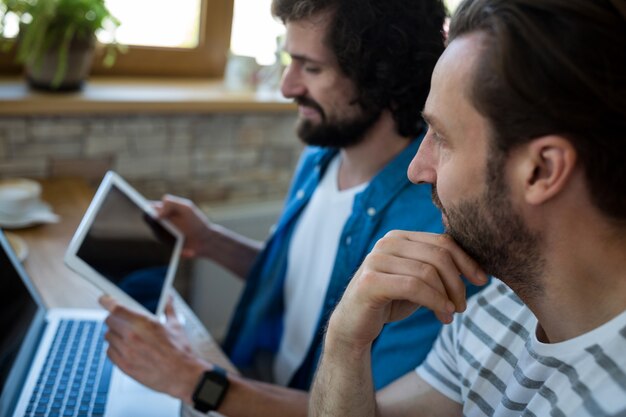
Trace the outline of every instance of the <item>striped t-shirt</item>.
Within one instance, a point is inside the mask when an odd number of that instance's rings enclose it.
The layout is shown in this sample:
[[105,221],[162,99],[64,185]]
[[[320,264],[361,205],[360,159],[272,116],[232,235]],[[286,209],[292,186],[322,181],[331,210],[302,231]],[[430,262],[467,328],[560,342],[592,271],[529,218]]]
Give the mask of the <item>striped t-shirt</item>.
[[437,390],[458,403],[463,403],[463,416],[585,416],[590,417],[613,416],[626,416],[626,311],[592,331],[561,343],[547,344],[539,342],[536,337],[537,319],[515,294],[499,280],[493,280],[489,287],[469,301],[467,311],[456,316],[453,324],[445,326],[428,358],[417,370],[418,374]]

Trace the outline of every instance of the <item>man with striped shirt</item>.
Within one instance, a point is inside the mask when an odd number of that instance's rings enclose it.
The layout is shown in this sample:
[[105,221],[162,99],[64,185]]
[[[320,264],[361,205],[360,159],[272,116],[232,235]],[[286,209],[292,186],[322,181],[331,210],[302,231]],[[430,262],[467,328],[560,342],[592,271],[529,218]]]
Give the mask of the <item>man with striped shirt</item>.
[[[310,411],[312,416],[626,416],[626,51],[626,0],[465,0],[452,18],[447,48],[437,64],[423,115],[430,128],[408,171],[411,181],[433,183],[433,200],[442,209],[446,235],[395,231],[380,240],[357,272],[329,321],[323,355],[314,383]],[[372,386],[370,347],[385,324],[403,318],[421,306],[430,308],[446,324],[425,363],[376,394]],[[460,274],[477,284],[486,282],[486,273],[499,277],[484,291],[466,303]]]

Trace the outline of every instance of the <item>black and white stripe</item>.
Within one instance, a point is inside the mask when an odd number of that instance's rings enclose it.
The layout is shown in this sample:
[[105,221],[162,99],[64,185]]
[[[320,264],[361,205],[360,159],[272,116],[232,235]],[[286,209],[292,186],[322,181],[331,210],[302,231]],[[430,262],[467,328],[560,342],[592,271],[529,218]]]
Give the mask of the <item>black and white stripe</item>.
[[418,374],[440,392],[463,405],[465,416],[577,416],[584,417],[617,416],[626,417],[626,311],[595,330],[571,340],[555,344],[543,344],[535,338],[537,320],[511,290],[496,279],[488,288],[469,302],[467,312],[456,316],[453,324],[445,327],[425,363],[417,369]]

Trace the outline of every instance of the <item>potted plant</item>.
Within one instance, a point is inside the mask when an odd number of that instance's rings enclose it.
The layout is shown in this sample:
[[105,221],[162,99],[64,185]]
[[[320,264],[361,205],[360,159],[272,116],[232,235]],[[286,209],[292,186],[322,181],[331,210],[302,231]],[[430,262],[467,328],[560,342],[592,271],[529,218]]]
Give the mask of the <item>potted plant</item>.
[[[25,71],[29,84],[36,88],[50,90],[75,90],[81,87],[90,70],[96,41],[96,31],[103,30],[111,32],[111,38],[115,40],[115,29],[119,26],[119,22],[109,11],[102,0],[0,0],[0,33],[1,33],[8,14],[13,12],[19,19],[19,31],[16,48],[16,57],[18,62],[24,65]],[[116,53],[120,48],[117,42],[105,45],[104,64],[109,66],[114,63]]]

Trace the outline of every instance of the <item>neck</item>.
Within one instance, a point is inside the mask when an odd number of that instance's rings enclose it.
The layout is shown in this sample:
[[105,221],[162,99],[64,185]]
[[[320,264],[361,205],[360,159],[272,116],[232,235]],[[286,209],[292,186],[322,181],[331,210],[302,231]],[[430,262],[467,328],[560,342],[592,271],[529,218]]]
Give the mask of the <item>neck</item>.
[[542,341],[553,343],[567,340],[588,332],[604,324],[626,310],[626,237],[625,230],[621,231],[608,225],[594,209],[584,214],[577,210],[572,210],[578,212],[565,215],[551,226],[567,232],[552,234],[552,239],[547,239],[545,252],[546,266],[539,280],[542,291],[522,298],[538,319],[537,337]]
[[338,177],[338,186],[341,191],[369,181],[410,143],[409,139],[399,136],[395,129],[395,123],[389,111],[384,111],[376,123],[367,131],[363,140],[356,145],[341,150],[342,160]]

